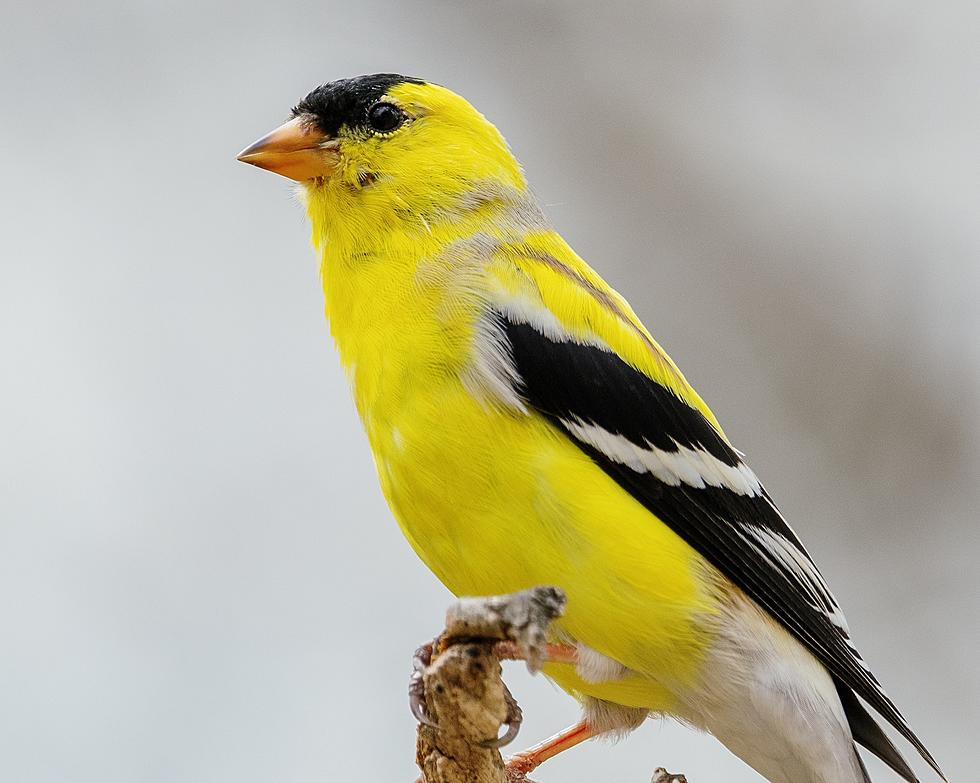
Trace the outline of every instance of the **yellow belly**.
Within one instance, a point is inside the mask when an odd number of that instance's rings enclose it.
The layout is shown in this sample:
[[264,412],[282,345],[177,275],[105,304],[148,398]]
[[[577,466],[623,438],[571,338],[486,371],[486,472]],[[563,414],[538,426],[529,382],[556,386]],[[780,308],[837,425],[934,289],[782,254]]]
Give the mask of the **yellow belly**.
[[[419,556],[445,585],[458,596],[505,593],[540,584],[559,585],[568,595],[567,611],[558,630],[659,683],[692,684],[709,639],[705,621],[716,611],[704,581],[704,562],[694,550],[613,481],[561,433],[539,417],[492,408],[475,400],[457,381],[447,380],[435,390],[416,390],[389,421],[366,421],[383,489],[401,527]],[[581,681],[570,667],[554,667],[548,672],[566,689],[633,706],[667,709],[669,705],[643,702],[664,699],[664,688],[634,677],[593,687]]]

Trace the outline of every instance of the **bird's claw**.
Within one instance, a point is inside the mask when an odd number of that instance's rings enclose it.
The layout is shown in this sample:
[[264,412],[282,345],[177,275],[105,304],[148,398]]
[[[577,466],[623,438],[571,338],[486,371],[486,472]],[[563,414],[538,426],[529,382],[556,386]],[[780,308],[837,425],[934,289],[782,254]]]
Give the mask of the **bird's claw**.
[[505,684],[504,686],[504,697],[507,708],[507,715],[505,723],[507,729],[503,735],[480,743],[483,747],[491,749],[499,749],[511,743],[518,736],[523,719],[522,710]]
[[410,677],[408,690],[409,696],[409,704],[412,716],[420,723],[431,728],[438,728],[438,724],[430,718],[427,712],[425,701],[424,672],[431,663],[433,654],[438,642],[438,638],[420,646],[415,652],[412,660],[413,670]]
[[661,767],[655,770],[651,779],[651,783],[687,783],[686,777],[682,774],[676,774],[667,772],[667,770]]

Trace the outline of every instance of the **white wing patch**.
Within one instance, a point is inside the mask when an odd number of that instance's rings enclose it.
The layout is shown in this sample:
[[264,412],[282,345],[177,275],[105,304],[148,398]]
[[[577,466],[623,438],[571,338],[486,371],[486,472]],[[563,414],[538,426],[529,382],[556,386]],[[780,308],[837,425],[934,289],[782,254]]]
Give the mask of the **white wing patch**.
[[528,410],[517,391],[519,375],[514,365],[507,339],[499,325],[492,318],[484,317],[477,322],[473,339],[471,343],[471,359],[461,375],[462,383],[469,393],[482,402],[494,401],[527,414]]
[[498,320],[498,313],[515,323],[527,324],[549,339],[558,342],[570,342],[593,346],[607,352],[612,351],[608,345],[596,336],[577,336],[567,330],[550,310],[526,296],[505,292],[502,287],[494,292],[494,312],[487,312],[476,323],[471,344],[471,361],[462,374],[462,380],[466,389],[478,399],[500,402],[523,413],[528,411],[517,390],[520,384],[520,376],[514,364],[509,342]]
[[571,420],[562,419],[562,423],[576,438],[600,451],[613,461],[627,466],[638,473],[649,473],[665,484],[672,486],[683,484],[699,489],[709,486],[727,489],[737,494],[752,497],[759,496],[762,491],[761,484],[751,469],[742,462],[737,466],[728,465],[704,450],[683,446],[675,441],[676,451],[670,451],[657,448],[648,442],[646,447],[639,446],[623,436],[610,432],[599,426],[579,419]]

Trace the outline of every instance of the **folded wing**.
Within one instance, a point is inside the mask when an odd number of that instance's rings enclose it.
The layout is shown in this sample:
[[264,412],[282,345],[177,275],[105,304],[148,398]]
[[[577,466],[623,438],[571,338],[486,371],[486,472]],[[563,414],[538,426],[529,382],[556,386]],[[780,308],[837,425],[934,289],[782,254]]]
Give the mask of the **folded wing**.
[[[552,329],[542,330],[527,319],[496,311],[492,316],[499,341],[510,351],[508,372],[523,403],[547,418],[623,488],[699,552],[797,638],[823,663],[843,691],[854,692],[891,723],[941,776],[939,767],[861,658],[851,641],[844,615],[813,560],[742,457],[702,413],[608,349],[598,338],[587,343]],[[915,778],[879,728],[876,735],[866,725],[871,719],[853,696],[842,698],[851,720],[860,724],[854,736],[910,780]]]

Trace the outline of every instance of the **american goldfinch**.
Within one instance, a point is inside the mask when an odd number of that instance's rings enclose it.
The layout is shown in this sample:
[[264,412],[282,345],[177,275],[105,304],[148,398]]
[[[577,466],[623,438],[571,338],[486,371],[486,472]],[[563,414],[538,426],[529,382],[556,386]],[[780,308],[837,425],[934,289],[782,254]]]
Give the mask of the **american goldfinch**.
[[548,583],[563,588],[569,600],[553,641],[574,649],[574,658],[547,663],[545,672],[584,705],[583,722],[556,736],[523,767],[598,733],[633,729],[650,714],[669,715],[709,732],[772,783],[866,783],[870,779],[854,743],[871,750],[908,782],[917,777],[863,705],[867,704],[904,736],[940,776],[940,769],[858,653],[839,605],[807,551],[710,410],[629,306],[552,228],[530,192],[523,172],[498,130],[465,100],[442,86],[389,73],[335,81],[313,90],[292,110],[292,119],[241,153],[239,159],[298,181],[320,260],[326,315],[374,455],[382,490],[404,534],[425,564],[456,595],[491,595]]

